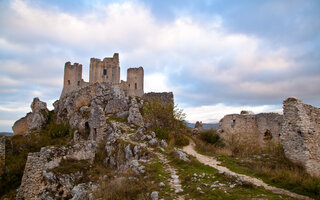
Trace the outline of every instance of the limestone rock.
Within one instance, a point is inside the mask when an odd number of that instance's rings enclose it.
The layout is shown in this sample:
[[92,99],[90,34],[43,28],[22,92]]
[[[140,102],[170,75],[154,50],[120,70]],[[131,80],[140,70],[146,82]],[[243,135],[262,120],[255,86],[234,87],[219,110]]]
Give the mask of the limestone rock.
[[150,147],[151,146],[155,146],[158,145],[158,142],[156,138],[152,138],[149,142]]
[[177,155],[179,159],[185,161],[189,161],[189,156],[185,153],[179,149],[175,147],[174,146],[173,152]]
[[32,103],[31,106],[32,112],[27,114],[26,116],[22,118],[15,122],[12,128],[14,132],[14,135],[22,135],[30,133],[32,131],[37,131],[44,127],[47,121],[48,117],[49,111],[46,106],[46,103],[41,101],[40,101],[38,97],[34,98]]
[[131,123],[137,126],[141,126],[142,127],[144,125],[143,118],[140,112],[139,107],[135,98],[133,98],[131,102],[131,106],[129,110],[129,115],[127,120],[129,124],[130,123]]
[[158,200],[159,199],[158,194],[158,192],[157,191],[153,191],[151,194],[151,199],[154,200]]
[[320,123],[319,125],[320,117],[320,109],[303,103],[298,99],[292,97],[287,99],[283,102],[284,122],[282,131],[281,136],[281,140],[284,151],[286,156],[292,161],[300,164],[305,167],[308,173],[314,176],[320,177]]

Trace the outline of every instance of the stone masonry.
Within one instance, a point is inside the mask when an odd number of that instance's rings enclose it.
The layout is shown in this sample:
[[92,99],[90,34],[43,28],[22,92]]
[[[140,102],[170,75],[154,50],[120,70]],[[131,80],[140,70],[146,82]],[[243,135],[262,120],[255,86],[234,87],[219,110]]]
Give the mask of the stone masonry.
[[61,94],[60,99],[70,92],[83,87],[97,83],[110,83],[113,85],[119,85],[122,90],[124,91],[127,96],[137,96],[142,97],[144,93],[144,71],[142,67],[136,68],[129,68],[127,71],[127,81],[120,81],[120,69],[119,54],[115,53],[112,57],[108,58],[108,57],[102,60],[95,58],[91,58],[90,63],[89,82],[85,82],[82,78],[82,65],[77,63],[72,64],[69,62],[65,63],[64,76],[64,80],[63,89]]
[[247,111],[242,111],[241,114],[232,114],[224,116],[220,121],[219,126],[219,130],[218,130],[222,137],[224,137],[233,134],[244,136],[255,136],[262,145],[266,140],[271,140],[279,143],[279,137],[281,132],[283,117],[282,115],[275,113],[261,113],[256,115],[251,112]]
[[312,106],[301,103],[300,99],[292,98],[288,98],[283,102],[284,122],[281,137],[282,146],[283,146],[285,154],[290,160],[296,163],[300,164],[305,167],[305,168],[309,174],[320,177],[320,109]]

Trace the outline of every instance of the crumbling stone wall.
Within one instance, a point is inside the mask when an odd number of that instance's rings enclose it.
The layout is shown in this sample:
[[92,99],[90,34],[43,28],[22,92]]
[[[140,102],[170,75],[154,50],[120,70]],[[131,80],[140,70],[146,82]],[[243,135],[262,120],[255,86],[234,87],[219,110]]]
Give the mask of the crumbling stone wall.
[[233,134],[244,136],[249,136],[256,137],[261,145],[267,140],[272,140],[279,143],[279,138],[282,128],[283,116],[279,114],[275,113],[261,113],[256,115],[251,112],[246,111],[246,112],[241,111],[242,114],[232,114],[224,116],[220,121],[219,125],[219,129],[218,131],[223,137],[227,137]]
[[140,68],[129,68],[127,71],[127,77],[128,91],[128,95],[131,96],[139,96],[139,97],[143,96],[144,92],[143,87],[144,89],[144,71],[142,67],[138,67]]
[[4,170],[5,164],[5,155],[6,147],[5,149],[6,145],[5,147],[6,137],[4,136],[0,136],[0,174],[1,176]]
[[143,95],[143,99],[148,100],[146,101],[151,101],[156,99],[160,101],[160,102],[167,103],[174,105],[174,97],[172,92],[164,92],[160,93],[150,92],[151,93],[146,93]]
[[116,53],[110,58],[107,57],[102,60],[95,58],[91,58],[90,62],[90,66],[89,83],[92,84],[97,82],[101,83],[102,82],[117,84],[121,83],[120,82],[120,72],[119,55],[120,54]]
[[26,199],[30,200],[41,199],[48,199],[43,197],[47,192],[52,193],[59,193],[60,197],[59,199],[66,199],[66,195],[70,192],[75,185],[74,181],[76,177],[59,177],[55,176],[50,170],[58,166],[63,158],[64,159],[87,160],[92,163],[94,159],[97,145],[95,142],[88,141],[79,143],[71,147],[43,147],[40,152],[33,153],[29,153],[25,167],[20,187],[18,188],[16,199],[19,200]]
[[288,98],[283,102],[284,122],[281,137],[282,146],[283,146],[285,154],[289,159],[304,166],[308,173],[312,175],[320,177],[320,109],[303,103],[299,99],[293,98]]

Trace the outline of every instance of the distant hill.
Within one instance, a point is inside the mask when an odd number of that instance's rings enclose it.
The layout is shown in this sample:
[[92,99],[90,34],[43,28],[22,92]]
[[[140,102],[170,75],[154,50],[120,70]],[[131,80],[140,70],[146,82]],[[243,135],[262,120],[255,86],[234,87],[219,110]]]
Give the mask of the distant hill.
[[0,132],[0,135],[11,136],[14,134],[11,132]]
[[[217,123],[202,123],[203,129],[213,129],[217,130],[219,126],[219,124]],[[188,127],[193,128],[194,128],[195,124],[196,123],[190,123],[188,122],[186,123]]]

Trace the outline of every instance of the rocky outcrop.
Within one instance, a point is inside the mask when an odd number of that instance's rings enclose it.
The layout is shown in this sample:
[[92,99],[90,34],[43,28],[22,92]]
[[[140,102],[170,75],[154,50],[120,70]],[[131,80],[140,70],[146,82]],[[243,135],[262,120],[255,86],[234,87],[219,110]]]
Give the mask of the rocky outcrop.
[[256,138],[259,143],[263,144],[267,141],[271,140],[276,142],[280,141],[279,137],[282,129],[283,117],[282,115],[275,113],[267,113],[253,114],[247,111],[243,112],[242,110],[242,114],[233,114],[227,115],[222,118],[219,123],[219,127],[218,131],[222,137],[227,138],[232,134],[241,135],[241,137],[251,137]]
[[45,102],[41,102],[39,98],[34,98],[32,103],[31,106],[32,112],[27,114],[26,116],[22,118],[15,122],[12,128],[14,132],[14,135],[22,135],[27,134],[33,131],[37,131],[44,127],[46,123],[48,118],[49,110],[48,110]]
[[5,149],[6,137],[4,136],[0,136],[0,177],[4,171],[5,163],[5,155],[6,147]]
[[62,98],[54,103],[54,111],[57,115],[58,121],[69,121],[70,126],[76,129],[81,133],[88,134],[90,139],[97,141],[107,138],[110,133],[114,131],[111,126],[107,122],[109,117],[114,117],[123,119],[137,126],[142,126],[144,125],[142,116],[140,112],[143,101],[132,98],[126,97],[124,92],[118,85],[114,85],[107,83],[97,83],[84,87],[80,88],[67,94]]
[[141,114],[139,109],[143,106],[139,106],[139,104],[138,104],[136,99],[134,97],[131,101],[131,106],[129,110],[128,123],[134,124],[134,125],[138,126],[142,126],[144,125],[143,118]]
[[290,160],[303,166],[304,166],[308,173],[312,175],[320,177],[320,109],[312,106],[301,103],[301,101],[295,98],[288,98],[283,102],[284,122],[281,136],[281,140],[282,144],[285,154]]

